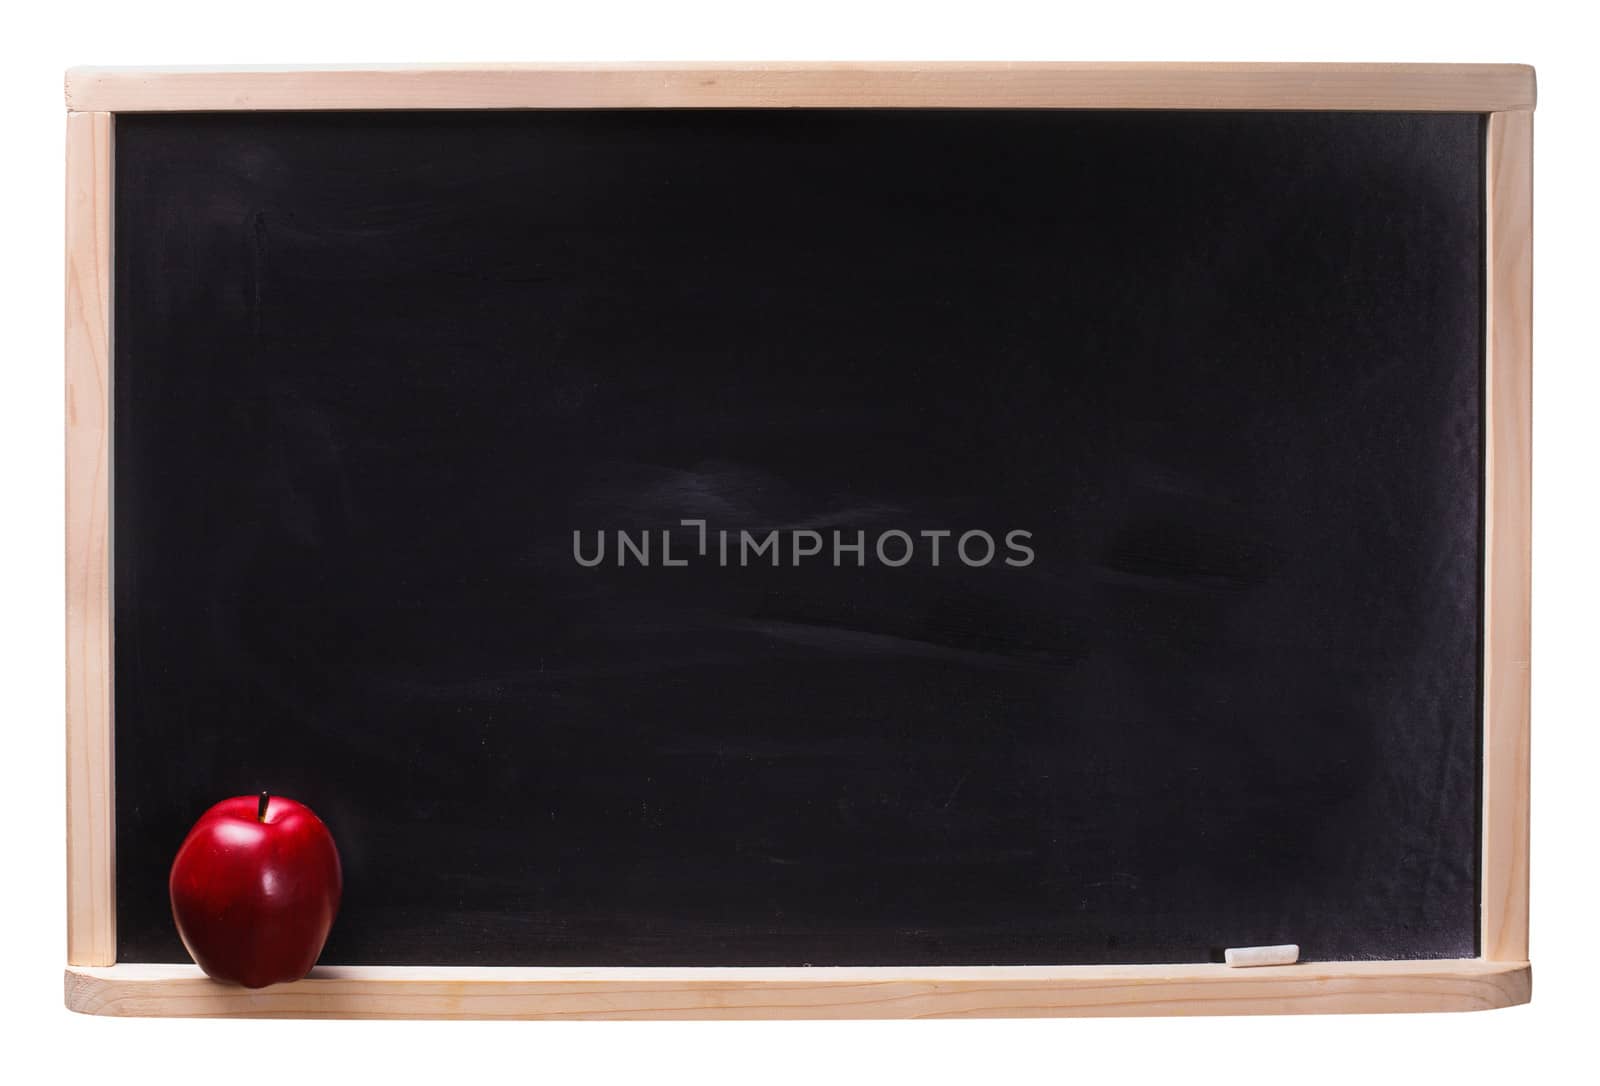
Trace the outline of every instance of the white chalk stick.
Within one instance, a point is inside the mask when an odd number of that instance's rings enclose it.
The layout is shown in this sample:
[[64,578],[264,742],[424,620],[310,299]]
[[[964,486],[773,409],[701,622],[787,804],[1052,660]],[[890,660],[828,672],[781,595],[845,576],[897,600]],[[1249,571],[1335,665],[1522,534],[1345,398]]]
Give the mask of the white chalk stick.
[[1295,964],[1298,960],[1299,948],[1296,944],[1232,948],[1225,949],[1225,963],[1233,967],[1248,967]]

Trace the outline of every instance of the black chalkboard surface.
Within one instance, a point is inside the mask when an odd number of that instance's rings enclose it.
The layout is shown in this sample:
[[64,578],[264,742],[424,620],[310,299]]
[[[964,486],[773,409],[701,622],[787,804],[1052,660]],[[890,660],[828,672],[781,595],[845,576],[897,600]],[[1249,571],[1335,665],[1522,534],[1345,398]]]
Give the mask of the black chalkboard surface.
[[327,820],[344,854],[347,896],[324,962],[618,965],[1112,963],[1208,961],[1223,946],[1297,941],[1307,959],[1473,957],[1477,942],[1483,254],[1481,116],[1444,114],[794,110],[131,115],[116,119],[114,497],[117,958],[129,962],[184,960],[167,908],[165,870],[190,823],[217,798],[266,789],[305,801]]

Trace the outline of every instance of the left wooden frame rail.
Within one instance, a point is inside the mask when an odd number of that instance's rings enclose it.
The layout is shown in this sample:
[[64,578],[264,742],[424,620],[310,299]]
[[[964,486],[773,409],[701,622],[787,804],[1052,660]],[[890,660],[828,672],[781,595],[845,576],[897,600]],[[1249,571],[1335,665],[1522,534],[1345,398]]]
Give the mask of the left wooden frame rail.
[[[385,1018],[821,1018],[1238,1014],[1477,1010],[1525,1003],[1532,993],[1527,951],[1530,614],[1532,123],[1534,72],[1519,65],[1271,64],[981,64],[508,65],[284,69],[74,69],[67,74],[66,311],[66,695],[68,964],[64,1000],[72,1010],[104,1015]],[[1216,965],[791,968],[468,968],[323,966],[303,980],[253,991],[210,981],[191,965],[116,964],[111,560],[112,186],[117,112],[279,109],[770,108],[801,107],[1386,110],[1474,112],[1486,116],[1484,790],[1480,957],[1469,959],[1315,963],[1247,969]]]
[[68,961],[74,965],[107,966],[115,962],[113,729],[112,725],[110,520],[111,268],[113,116],[106,112],[75,112],[68,115],[66,185],[66,465],[66,693]]

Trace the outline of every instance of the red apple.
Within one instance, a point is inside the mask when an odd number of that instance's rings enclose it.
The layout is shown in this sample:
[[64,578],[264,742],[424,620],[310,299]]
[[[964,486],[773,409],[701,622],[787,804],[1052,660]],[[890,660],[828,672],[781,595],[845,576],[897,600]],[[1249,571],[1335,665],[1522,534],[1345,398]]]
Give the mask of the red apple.
[[310,809],[295,801],[263,793],[258,797],[242,796],[224,800],[207,811],[189,832],[174,861],[168,881],[173,914],[182,942],[203,971],[213,978],[254,988],[305,977],[318,958],[335,917],[342,893],[341,865],[331,833]]

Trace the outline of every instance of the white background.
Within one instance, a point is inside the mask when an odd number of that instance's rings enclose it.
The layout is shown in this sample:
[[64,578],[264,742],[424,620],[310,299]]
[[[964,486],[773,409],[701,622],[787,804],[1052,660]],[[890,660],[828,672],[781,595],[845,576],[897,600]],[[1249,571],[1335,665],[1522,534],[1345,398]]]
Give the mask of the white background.
[[[1600,299],[1597,294],[1600,111],[1594,30],[1577,2],[1140,3],[1077,5],[984,0],[892,4],[853,0],[619,3],[349,3],[284,0],[191,3],[12,0],[5,17],[0,174],[0,316],[0,479],[0,729],[0,802],[5,838],[0,857],[0,1067],[11,1081],[264,1083],[468,1080],[809,1082],[814,1081],[1518,1081],[1592,1076],[1600,890],[1595,874],[1600,777],[1594,692],[1597,675],[1596,435],[1600,433]],[[1537,162],[1533,946],[1534,1004],[1486,1014],[1295,1018],[867,1023],[384,1023],[151,1021],[84,1018],[61,1009],[64,933],[62,573],[62,70],[69,65],[644,59],[689,60],[835,59],[1516,61],[1538,66]]]

